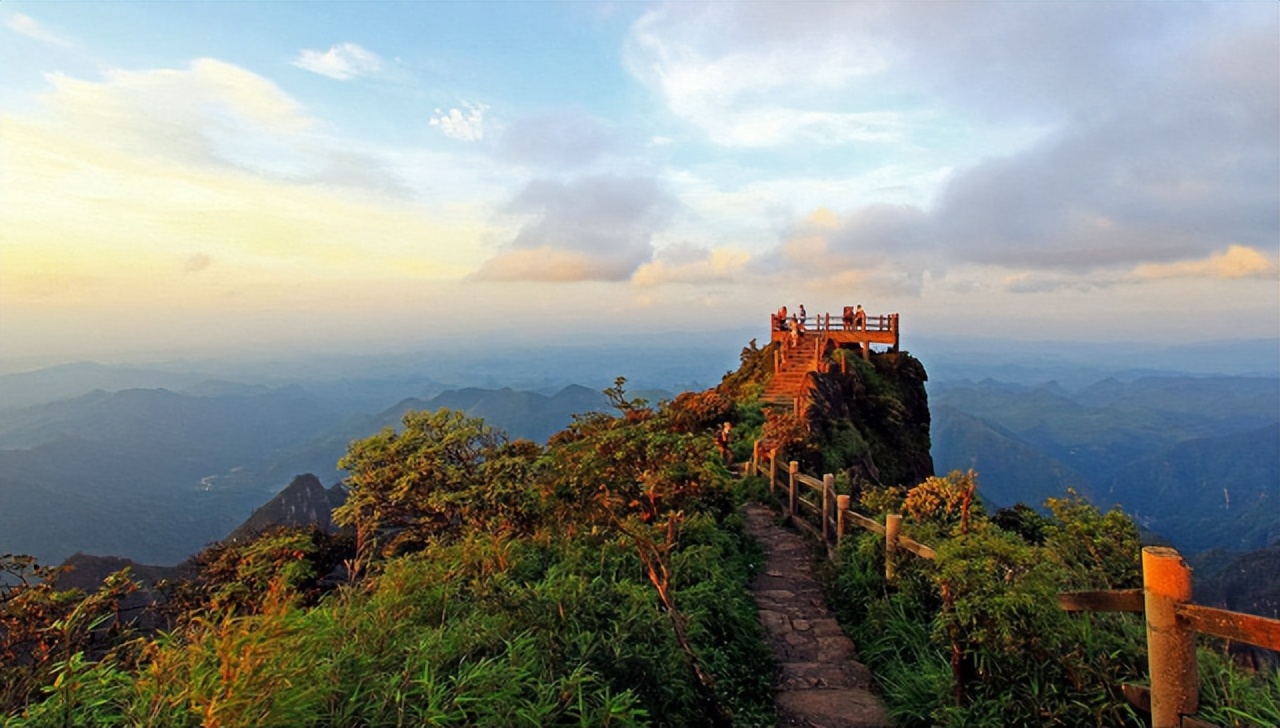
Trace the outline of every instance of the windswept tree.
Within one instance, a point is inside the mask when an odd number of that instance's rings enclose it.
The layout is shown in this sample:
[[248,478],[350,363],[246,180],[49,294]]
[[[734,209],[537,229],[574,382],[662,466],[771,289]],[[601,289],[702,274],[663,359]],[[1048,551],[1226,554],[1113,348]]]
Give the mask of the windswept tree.
[[369,438],[353,442],[338,465],[350,473],[344,482],[349,491],[347,501],[332,514],[338,525],[355,527],[357,562],[364,565],[372,557],[414,549],[431,540],[456,536],[466,529],[518,530],[528,523],[538,501],[525,483],[528,472],[541,451],[537,445],[523,440],[509,441],[506,434],[458,411],[442,409],[435,412],[411,411],[404,415],[400,432],[389,427]]

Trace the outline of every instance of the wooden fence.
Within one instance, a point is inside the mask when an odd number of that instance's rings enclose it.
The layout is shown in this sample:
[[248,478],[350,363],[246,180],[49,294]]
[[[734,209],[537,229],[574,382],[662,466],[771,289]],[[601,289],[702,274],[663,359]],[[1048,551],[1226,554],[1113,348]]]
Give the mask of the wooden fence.
[[[1191,604],[1191,570],[1175,549],[1162,547],[1146,547],[1142,549],[1143,589],[1058,593],[1057,604],[1068,612],[1134,612],[1145,616],[1151,686],[1122,685],[1125,696],[1136,707],[1152,714],[1152,728],[1213,728],[1189,715],[1198,709],[1199,680],[1196,659],[1196,634],[1205,634],[1280,652],[1280,620]],[[801,473],[797,461],[787,463],[787,514],[796,524],[822,540],[831,559],[851,525],[885,535],[885,574],[888,581],[894,579],[897,550],[902,549],[922,558],[935,559],[935,550],[900,534],[902,515],[889,514],[884,525],[850,509],[850,496],[834,494],[834,476],[828,473],[820,479]],[[780,489],[776,454],[768,454],[770,494]],[[760,475],[760,462],[754,459],[747,470]],[[816,528],[805,519],[808,514],[816,515],[820,525]]]
[[[924,559],[934,559],[937,555],[933,549],[901,534],[902,515],[889,514],[884,525],[851,509],[851,500],[849,495],[836,495],[834,491],[834,475],[826,474],[820,479],[801,473],[798,462],[790,461],[787,466],[787,513],[797,525],[821,539],[827,549],[828,558],[834,559],[837,550],[852,526],[882,534],[885,538],[885,577],[891,581],[896,577],[897,551],[904,550]],[[777,459],[775,454],[768,454],[770,493],[774,495],[779,489]],[[816,528],[805,518],[809,515],[815,515],[819,524]],[[754,460],[750,469],[759,474],[759,462]]]
[[1124,693],[1132,704],[1151,713],[1153,728],[1200,727],[1209,725],[1189,716],[1198,709],[1199,680],[1196,656],[1196,633],[1211,635],[1280,652],[1280,620],[1193,604],[1191,570],[1175,549],[1151,546],[1142,549],[1143,587],[1139,589],[1092,592],[1070,592],[1058,594],[1059,607],[1069,612],[1131,612],[1144,614],[1147,635],[1150,687],[1123,685]]

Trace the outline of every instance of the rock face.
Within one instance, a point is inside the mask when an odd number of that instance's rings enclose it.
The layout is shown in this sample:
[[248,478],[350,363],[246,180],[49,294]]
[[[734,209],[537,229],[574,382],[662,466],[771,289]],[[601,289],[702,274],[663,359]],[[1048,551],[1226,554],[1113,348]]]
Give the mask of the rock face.
[[837,365],[825,373],[810,373],[810,402],[806,415],[813,444],[808,454],[810,472],[848,472],[852,483],[870,482],[886,485],[914,485],[935,473],[930,452],[930,416],[925,385],[927,374],[922,364],[905,352],[872,353],[869,361],[850,359],[843,374]]
[[336,530],[331,518],[331,511],[345,501],[345,492],[340,485],[327,490],[314,474],[297,475],[287,487],[258,509],[242,524],[229,535],[226,540],[232,542],[248,540],[268,529],[277,526],[302,526],[315,525],[326,531]]

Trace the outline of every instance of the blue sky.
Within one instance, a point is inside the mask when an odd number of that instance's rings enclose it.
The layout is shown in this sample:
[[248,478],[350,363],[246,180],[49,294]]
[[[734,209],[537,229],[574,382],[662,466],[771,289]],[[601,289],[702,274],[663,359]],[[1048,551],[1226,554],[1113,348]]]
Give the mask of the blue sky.
[[1280,6],[1274,3],[881,3],[9,2],[0,5],[0,331],[7,359],[23,361],[398,348],[459,336],[575,341],[609,329],[691,332],[758,326],[781,304],[831,312],[853,303],[902,314],[905,335],[987,335],[1032,339],[1175,341],[1280,336]]

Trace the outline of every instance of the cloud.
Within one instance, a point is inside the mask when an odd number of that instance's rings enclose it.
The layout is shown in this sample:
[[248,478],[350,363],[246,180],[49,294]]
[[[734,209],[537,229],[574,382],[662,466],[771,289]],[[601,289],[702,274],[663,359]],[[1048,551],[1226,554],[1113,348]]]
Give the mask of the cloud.
[[382,60],[378,55],[354,43],[338,43],[325,52],[303,49],[292,64],[298,67],[337,80],[347,80],[376,73],[382,68]]
[[[910,283],[966,265],[998,267],[1014,272],[1005,285],[1019,291],[1118,284],[1156,276],[1195,270],[1204,275],[1273,275],[1274,270],[1244,251],[1275,250],[1280,222],[1279,144],[1274,130],[1280,123],[1280,47],[1272,23],[1258,22],[1256,5],[1235,13],[1176,10],[1153,25],[1153,36],[1144,40],[1137,31],[1151,6],[1121,8],[1114,28],[1103,28],[1096,9],[1055,5],[1044,18],[1028,16],[1028,5],[1008,6],[1019,26],[1037,38],[1055,18],[1078,39],[1098,40],[1103,57],[1138,56],[1108,69],[1063,69],[1067,45],[1053,39],[1040,58],[1021,36],[1010,39],[1027,54],[1026,67],[1007,74],[1029,74],[1045,83],[1034,105],[1059,120],[1037,142],[952,168],[930,200],[904,205],[850,204],[842,210],[836,225],[793,224],[772,251],[758,255],[752,267],[829,276],[842,269],[889,266]],[[987,69],[1004,50],[979,51],[986,31],[958,21],[954,37],[948,36],[941,49],[917,49],[920,54],[942,53],[962,69]],[[943,14],[991,11],[966,5],[942,9]],[[1208,23],[1199,33],[1184,33],[1192,16]],[[1098,86],[1077,99],[1073,90],[1087,81]],[[996,92],[978,78],[973,89],[979,95]],[[1010,78],[1011,90],[1032,82]],[[986,112],[1004,113],[993,100]],[[1189,268],[1186,261],[1214,261]]]
[[1276,262],[1254,248],[1238,245],[1232,245],[1225,251],[1197,260],[1188,260],[1162,264],[1146,264],[1138,266],[1133,273],[1140,278],[1214,278],[1223,279],[1250,278],[1273,279],[1277,277],[1278,271]]
[[498,148],[499,155],[506,160],[520,164],[561,168],[579,167],[591,163],[609,150],[616,143],[612,131],[605,122],[580,110],[572,109],[546,113],[521,119],[511,124],[503,131]]
[[744,251],[725,248],[706,250],[687,245],[678,245],[664,250],[652,261],[641,265],[632,276],[631,282],[637,286],[650,287],[673,283],[693,285],[720,284],[742,281],[746,276],[751,255]]
[[674,201],[653,178],[602,174],[579,177],[567,182],[549,179],[534,179],[507,206],[507,212],[531,216],[508,246],[484,264],[473,276],[478,280],[520,280],[543,281],[588,280],[626,280],[653,255],[652,235],[666,224],[675,207]]
[[[632,27],[623,55],[630,73],[659,95],[675,115],[702,128],[711,142],[729,146],[758,147],[789,143],[828,145],[896,140],[902,136],[904,120],[898,113],[884,109],[832,108],[833,103],[854,80],[876,74],[886,66],[879,44],[869,35],[853,39],[837,34],[815,32],[830,9],[808,5],[804,14],[773,4],[667,5],[646,14]],[[802,30],[798,38],[784,29],[774,34],[767,29],[779,26],[795,31],[794,17],[815,11],[815,26]]]
[[301,165],[299,139],[318,125],[300,106],[270,81],[234,65],[208,58],[193,61],[188,69],[161,69],[142,71],[107,70],[103,82],[85,81],[58,74],[48,76],[54,91],[43,99],[56,116],[55,123],[97,122],[103,142],[123,151],[162,156],[179,163],[221,165],[290,171]]
[[485,115],[489,109],[488,105],[467,103],[463,102],[463,109],[452,108],[447,112],[443,112],[439,109],[434,110],[437,115],[430,120],[430,125],[439,127],[446,136],[464,141],[472,142],[483,140],[485,133]]
[[72,47],[73,43],[64,37],[48,29],[31,17],[20,13],[13,13],[6,21],[6,26],[23,35],[48,44],[65,48]]
[[360,145],[328,135],[326,126],[270,80],[242,68],[216,59],[196,59],[186,69],[108,70],[101,81],[82,80],[55,73],[47,77],[54,89],[41,99],[50,116],[46,121],[71,133],[85,126],[101,144],[123,153],[164,160],[177,165],[228,168],[256,176],[299,183],[338,186],[405,198],[413,195],[389,156],[362,149]]

